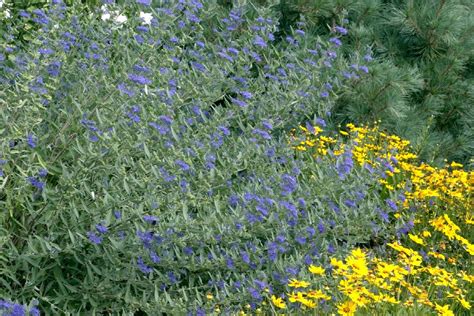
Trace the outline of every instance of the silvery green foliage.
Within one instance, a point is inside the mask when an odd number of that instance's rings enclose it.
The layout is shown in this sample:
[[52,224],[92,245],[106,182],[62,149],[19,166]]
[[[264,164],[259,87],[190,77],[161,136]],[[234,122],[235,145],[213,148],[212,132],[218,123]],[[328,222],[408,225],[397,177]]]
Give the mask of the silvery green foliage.
[[[211,311],[216,303],[230,313],[238,311],[248,303],[254,310],[264,299],[266,287],[270,293],[285,293],[287,279],[307,274],[305,266],[315,261],[326,266],[328,254],[343,253],[355,244],[376,249],[382,246],[391,230],[387,215],[394,207],[384,200],[404,198],[378,191],[372,172],[385,172],[355,168],[350,153],[340,158],[315,160],[309,153],[294,153],[290,130],[301,124],[323,126],[330,121],[334,88],[342,89],[352,80],[363,81],[368,68],[357,56],[347,65],[338,54],[347,31],[342,25],[330,30],[330,37],[317,40],[306,35],[303,22],[284,39],[275,41],[279,21],[271,12],[249,4],[224,12],[195,0],[181,1],[139,1],[116,6],[111,0],[91,14],[79,6],[66,7],[58,0],[45,10],[21,11],[4,26],[0,55],[0,135],[1,285],[0,296],[28,305],[35,298],[45,313],[130,313],[139,311],[151,314]],[[33,25],[24,41],[24,25]],[[208,292],[214,293],[215,301],[205,302]],[[409,222],[399,232],[411,229]]]

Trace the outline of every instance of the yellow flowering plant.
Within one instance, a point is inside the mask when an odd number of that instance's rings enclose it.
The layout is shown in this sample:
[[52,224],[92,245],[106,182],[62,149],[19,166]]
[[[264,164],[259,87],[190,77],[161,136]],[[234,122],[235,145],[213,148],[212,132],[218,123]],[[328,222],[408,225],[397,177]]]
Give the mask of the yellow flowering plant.
[[[325,266],[311,264],[308,268],[307,280],[312,282],[293,280],[287,285],[299,291],[287,293],[289,306],[306,310],[319,308],[322,299],[326,309],[342,315],[369,314],[399,310],[418,311],[424,314],[453,315],[459,313],[469,314],[473,294],[472,258],[474,247],[470,241],[473,237],[472,220],[474,173],[462,170],[462,165],[454,162],[440,169],[425,163],[417,163],[417,156],[409,150],[409,142],[394,135],[387,135],[376,127],[358,127],[349,123],[346,130],[340,131],[340,136],[325,135],[321,128],[301,127],[291,133],[293,148],[316,159],[328,159],[337,163],[337,158],[350,152],[360,168],[370,170],[378,179],[380,195],[391,196],[401,191],[405,198],[400,205],[391,205],[394,210],[393,219],[398,220],[412,220],[410,232],[406,231],[397,235],[380,250],[355,248],[343,258],[332,257]],[[326,287],[325,293],[312,287]]]

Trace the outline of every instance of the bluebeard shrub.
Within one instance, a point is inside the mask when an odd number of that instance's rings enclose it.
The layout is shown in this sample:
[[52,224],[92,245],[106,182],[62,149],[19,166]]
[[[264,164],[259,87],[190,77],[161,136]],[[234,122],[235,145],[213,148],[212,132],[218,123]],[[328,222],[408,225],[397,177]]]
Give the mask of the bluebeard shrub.
[[[339,49],[348,30],[338,25],[327,39],[307,36],[303,24],[281,42],[274,39],[279,29],[277,17],[258,8],[255,19],[245,18],[252,6],[235,7],[228,13],[216,11],[208,4],[192,0],[175,2],[129,1],[126,6],[109,2],[89,15],[78,6],[66,7],[58,0],[46,9],[23,12],[6,23],[0,54],[1,105],[5,108],[0,119],[0,187],[2,271],[6,271],[0,296],[25,303],[37,298],[44,313],[139,312],[203,313],[226,307],[230,313],[239,311],[246,305],[255,310],[269,293],[281,293],[289,280],[306,270],[302,267],[313,262],[327,265],[330,254],[347,252],[353,244],[365,245],[398,232],[403,234],[410,229],[409,223],[402,227],[389,227],[386,214],[392,211],[397,196],[384,196],[372,189],[375,181],[369,169],[354,169],[350,155],[341,156],[335,165],[330,159],[314,162],[312,157],[291,149],[291,129],[301,124],[324,127],[329,120],[335,86],[342,90],[349,80],[362,80],[369,69],[364,64],[354,68],[340,57]],[[15,42],[30,23],[36,27],[30,33],[34,41]],[[142,10],[154,17],[148,24],[139,14]]]

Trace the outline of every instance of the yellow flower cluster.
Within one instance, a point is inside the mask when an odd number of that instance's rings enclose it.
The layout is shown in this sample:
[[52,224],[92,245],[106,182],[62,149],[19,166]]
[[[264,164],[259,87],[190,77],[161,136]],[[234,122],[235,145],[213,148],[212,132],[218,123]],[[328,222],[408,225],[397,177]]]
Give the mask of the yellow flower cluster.
[[444,216],[440,216],[430,221],[431,226],[437,231],[441,232],[451,240],[456,240],[460,242],[471,256],[474,256],[474,245],[470,243],[467,239],[458,234],[461,229],[451,220],[447,214],[442,215]]
[[317,290],[301,291],[289,293],[287,294],[289,302],[294,303],[299,303],[306,308],[310,308],[311,309],[316,307],[317,305],[318,300],[323,300],[327,301],[331,299],[331,297],[320,290],[319,289]]
[[[336,306],[340,315],[354,315],[357,310],[361,310],[367,313],[379,304],[387,304],[410,307],[416,304],[426,306],[441,315],[454,315],[449,304],[440,305],[433,301],[433,297],[437,300],[459,302],[467,311],[472,307],[466,299],[466,291],[461,288],[466,285],[472,288],[474,276],[461,272],[456,275],[442,268],[422,264],[423,260],[417,252],[398,243],[392,243],[388,245],[396,250],[399,255],[398,259],[393,261],[383,260],[375,257],[370,260],[366,253],[359,248],[355,249],[343,260],[331,257],[332,275],[336,281],[338,294],[342,294],[341,303]],[[287,293],[289,303],[300,303],[303,308],[317,308],[317,300],[330,301],[331,297],[320,290],[311,290]],[[333,282],[323,278],[322,270],[311,265],[308,270],[322,279],[315,280],[314,284],[323,285]],[[297,288],[308,288],[311,283],[293,279],[287,286]],[[281,309],[287,309],[287,304],[283,299],[272,296],[272,304]],[[442,287],[444,295],[440,297],[439,293],[435,293],[428,288]]]
[[[370,256],[360,249],[355,249],[343,260],[331,258],[332,273],[328,274],[323,267],[311,265],[308,270],[318,279],[315,283],[329,290],[332,284],[335,307],[340,315],[353,315],[358,310],[368,311],[382,304],[406,308],[420,306],[430,309],[439,315],[454,315],[453,309],[462,308],[470,311],[471,305],[467,298],[472,292],[474,277],[461,269],[470,267],[470,256],[474,255],[474,245],[462,236],[462,232],[470,231],[463,226],[474,224],[473,210],[474,173],[462,170],[462,165],[454,162],[444,168],[436,168],[424,163],[416,163],[417,156],[409,151],[409,142],[394,135],[388,135],[380,131],[378,127],[357,127],[352,124],[347,124],[347,131],[340,131],[345,141],[325,136],[320,128],[315,128],[314,132],[302,127],[303,137],[297,136],[296,130],[292,131],[293,140],[296,140],[296,150],[309,152],[316,157],[326,156],[330,157],[342,155],[347,150],[351,150],[354,158],[360,166],[368,166],[384,173],[377,181],[389,191],[401,190],[407,198],[402,205],[407,209],[413,202],[426,211],[416,214],[415,227],[403,240],[413,245],[409,248],[398,241],[386,244],[395,251],[382,259]],[[290,303],[299,303],[306,308],[314,308],[318,305],[311,300],[310,292],[300,291],[311,286],[310,282],[292,280],[289,286],[298,290],[287,295]],[[467,252],[463,254],[458,252],[459,247],[451,242],[460,243]],[[458,226],[451,218],[464,218]],[[396,219],[402,217],[402,213],[394,213]]]
[[[437,168],[424,163],[416,163],[417,154],[410,152],[409,146],[410,142],[395,135],[388,135],[380,131],[378,126],[370,127],[357,127],[352,124],[346,124],[348,132],[340,131],[341,135],[347,136],[352,142],[351,148],[354,159],[361,165],[368,165],[374,168],[384,168],[386,177],[380,178],[379,182],[389,190],[404,188],[409,184],[412,188],[411,192],[405,192],[407,199],[404,205],[408,206],[409,201],[415,199],[421,201],[427,198],[437,198],[450,203],[460,203],[474,207],[472,196],[474,192],[474,172],[468,172],[461,169],[462,165],[454,162],[444,168]],[[333,138],[322,135],[322,129],[316,126],[313,133],[306,128],[300,126],[303,138],[296,137],[296,130],[292,131],[293,139],[298,141],[293,148],[300,151],[308,151],[313,150],[315,156],[325,156],[331,151],[336,156],[341,155],[346,149],[347,145]]]

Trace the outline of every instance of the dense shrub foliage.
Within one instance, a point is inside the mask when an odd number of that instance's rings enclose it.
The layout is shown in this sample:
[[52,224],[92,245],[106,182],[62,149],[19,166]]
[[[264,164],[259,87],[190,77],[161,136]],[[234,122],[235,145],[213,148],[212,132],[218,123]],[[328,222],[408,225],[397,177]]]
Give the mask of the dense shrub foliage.
[[442,169],[419,163],[408,142],[380,130],[378,126],[335,128],[339,119],[332,114],[342,92],[355,93],[354,87],[370,80],[373,57],[367,47],[354,54],[342,53],[350,30],[342,16],[320,36],[308,35],[308,25],[302,21],[287,29],[281,22],[281,17],[265,5],[246,3],[223,9],[215,3],[196,0],[164,1],[137,0],[119,4],[106,0],[102,6],[67,5],[57,0],[45,7],[3,8],[0,49],[0,299],[0,311],[6,315],[40,314],[181,314],[330,313],[351,314],[356,311],[443,313],[469,311],[472,297],[472,228],[472,195],[473,175],[456,162]]

